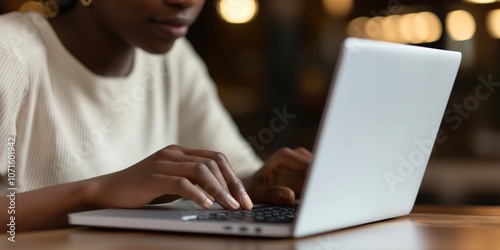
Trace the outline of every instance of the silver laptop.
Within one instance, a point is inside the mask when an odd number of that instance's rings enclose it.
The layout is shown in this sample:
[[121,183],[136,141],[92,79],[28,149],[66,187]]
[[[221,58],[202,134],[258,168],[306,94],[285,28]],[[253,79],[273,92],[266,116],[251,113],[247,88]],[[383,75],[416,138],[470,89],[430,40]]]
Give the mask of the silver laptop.
[[409,214],[414,204],[438,131],[461,60],[461,54],[456,52],[354,38],[349,38],[344,41],[313,151],[314,158],[306,178],[300,201],[294,206],[255,206],[254,210],[230,212],[217,207],[205,211],[191,201],[182,201],[136,209],[105,209],[69,214],[69,223],[74,225],[121,228],[269,237],[301,237],[396,217]]

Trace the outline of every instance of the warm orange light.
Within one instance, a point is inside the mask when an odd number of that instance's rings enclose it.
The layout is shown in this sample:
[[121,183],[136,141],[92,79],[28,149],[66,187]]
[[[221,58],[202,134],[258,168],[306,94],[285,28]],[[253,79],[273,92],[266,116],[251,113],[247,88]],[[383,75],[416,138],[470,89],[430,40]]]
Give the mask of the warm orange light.
[[352,0],[323,0],[323,4],[325,9],[328,14],[334,17],[344,17],[348,15],[352,10],[354,5],[354,1]]
[[402,43],[413,43],[413,44],[434,42],[440,39],[442,34],[442,24],[439,18],[432,12],[422,12],[418,13],[413,13],[402,15],[392,15],[385,17],[380,16],[371,18],[363,17],[357,18],[351,21],[348,26],[348,35],[386,41]]
[[258,11],[258,3],[254,0],[219,0],[217,5],[217,9],[220,16],[224,21],[237,24],[246,23],[253,19],[256,15]]
[[422,12],[416,14],[414,21],[414,26],[415,38],[414,43],[433,42],[439,40],[442,34],[442,26],[441,22],[437,16],[433,13],[429,12]]
[[353,19],[348,25],[347,30],[348,36],[354,37],[367,38],[367,36],[365,30],[366,25],[370,18],[366,17],[360,17]]
[[478,4],[487,4],[491,3],[498,2],[498,0],[463,0],[464,2]]
[[393,42],[400,42],[398,25],[401,17],[398,15],[392,15],[387,17],[386,17],[382,20],[383,30],[381,38],[381,40]]
[[367,22],[365,28],[365,32],[368,37],[372,39],[382,40],[383,34],[384,24],[383,26],[384,22],[385,21],[383,17],[373,17]]
[[458,10],[451,12],[447,15],[446,20],[446,25],[447,31],[449,35],[453,40],[458,41],[463,41],[471,39],[474,35],[476,30],[476,23],[474,17],[468,12],[464,10]]
[[414,20],[416,16],[416,14],[405,14],[407,15],[403,15],[400,19],[399,26],[398,24],[399,32],[400,42],[405,43],[411,43],[415,40],[414,37]]
[[488,13],[486,23],[487,21],[487,27],[490,34],[493,38],[499,39],[500,37],[500,9],[495,9],[497,10],[493,10]]

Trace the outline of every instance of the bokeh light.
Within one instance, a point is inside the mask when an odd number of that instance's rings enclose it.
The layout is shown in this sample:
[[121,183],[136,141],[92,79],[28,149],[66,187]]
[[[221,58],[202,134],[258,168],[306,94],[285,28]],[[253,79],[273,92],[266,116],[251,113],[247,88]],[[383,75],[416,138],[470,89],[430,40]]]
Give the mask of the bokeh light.
[[217,4],[217,9],[220,17],[225,21],[229,23],[233,23],[238,24],[246,23],[250,21],[257,15],[258,9],[258,3],[254,0],[219,0]]
[[360,17],[353,20],[349,23],[347,32],[349,36],[363,37],[373,39],[401,43],[410,43],[414,44],[435,42],[441,38],[443,30],[441,22],[437,15],[431,12],[422,12],[418,13],[411,13],[403,15],[392,15],[385,17],[380,16],[371,18],[365,17]]
[[449,35],[453,40],[458,41],[463,41],[471,39],[474,35],[476,30],[476,23],[474,17],[468,12],[464,10],[457,10],[449,13],[446,18],[446,25],[447,31]]
[[478,4],[487,4],[491,3],[498,2],[498,0],[463,0],[464,2]]
[[323,4],[326,11],[330,16],[335,17],[341,18],[346,16],[351,13],[352,10],[354,5],[354,1],[352,0],[323,0]]
[[500,37],[500,9],[495,9],[497,10],[493,10],[488,13],[486,23],[487,21],[487,28],[490,34],[493,38],[499,39]]

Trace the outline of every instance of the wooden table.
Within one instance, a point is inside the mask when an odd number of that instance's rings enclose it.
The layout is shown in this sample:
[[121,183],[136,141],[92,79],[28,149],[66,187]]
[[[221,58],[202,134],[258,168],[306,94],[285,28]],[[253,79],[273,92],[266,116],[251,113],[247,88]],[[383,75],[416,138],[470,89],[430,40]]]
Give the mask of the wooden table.
[[487,249],[500,250],[500,207],[456,206],[420,206],[415,207],[412,213],[408,216],[360,226],[300,239],[271,239],[188,234],[126,230],[75,228],[59,230],[24,233],[17,234],[15,243],[7,242],[5,235],[0,236],[0,249],[46,249],[57,250],[90,249],[94,250],[103,249],[181,249],[254,250],[275,250],[302,249],[315,250],[358,249],[427,249],[480,250]]

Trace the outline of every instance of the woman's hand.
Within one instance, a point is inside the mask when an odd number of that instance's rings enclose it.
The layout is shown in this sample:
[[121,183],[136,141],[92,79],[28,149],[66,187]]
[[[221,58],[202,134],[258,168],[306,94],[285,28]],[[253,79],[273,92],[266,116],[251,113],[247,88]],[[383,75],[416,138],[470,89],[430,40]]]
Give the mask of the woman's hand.
[[191,149],[175,145],[171,145],[160,150],[147,158],[128,168],[118,172],[90,179],[90,203],[96,206],[106,208],[134,208],[141,207],[155,201],[168,201],[180,197],[192,200],[202,207],[207,208],[212,207],[214,200],[227,209],[236,209],[240,207],[244,209],[251,209],[253,205],[241,181],[234,172],[225,156],[221,153],[211,151]]
[[286,204],[294,204],[296,196],[300,195],[302,188],[305,175],[313,156],[311,152],[303,148],[297,148],[293,150],[289,148],[282,148],[270,157],[263,167],[250,178],[245,181],[249,194],[255,202],[263,203]]

